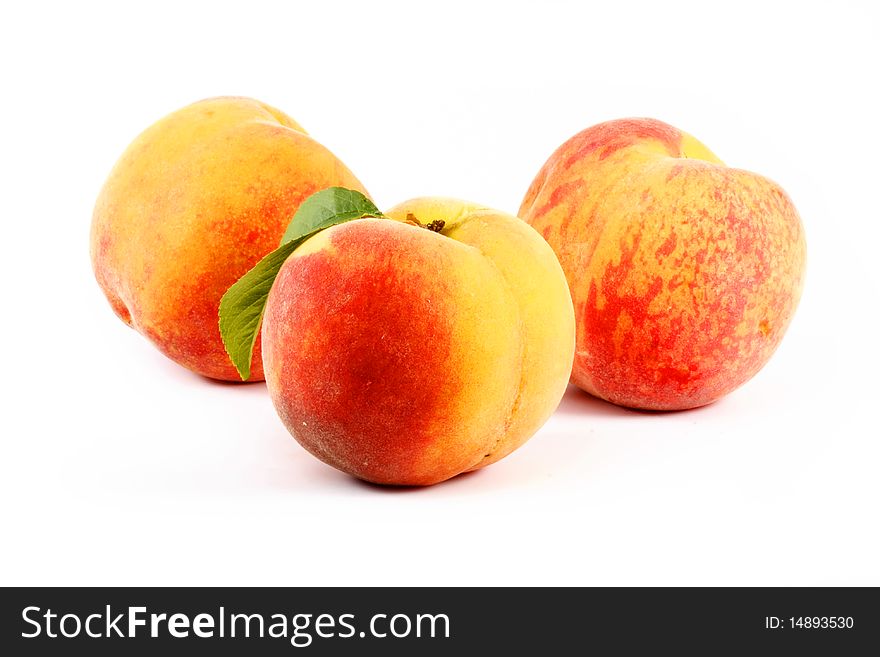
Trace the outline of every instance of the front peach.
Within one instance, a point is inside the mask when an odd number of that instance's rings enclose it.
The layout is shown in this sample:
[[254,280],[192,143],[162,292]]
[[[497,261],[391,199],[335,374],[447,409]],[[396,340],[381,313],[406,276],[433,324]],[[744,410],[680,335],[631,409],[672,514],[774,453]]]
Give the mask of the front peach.
[[[309,239],[283,264],[267,300],[262,329],[264,370],[271,397],[286,427],[307,450],[330,465],[376,484],[429,485],[494,462],[525,442],[543,424],[560,400],[570,370],[574,337],[573,315],[562,271],[546,243],[519,219],[443,198],[435,208],[450,221],[449,231],[435,232],[416,225],[436,220],[423,201],[411,202],[388,212],[391,217],[413,217],[412,224],[386,219],[361,219],[330,228]],[[560,319],[545,336],[534,324],[531,307],[522,303],[523,291],[514,288],[495,249],[508,250],[535,282],[527,297],[545,299],[552,315]],[[453,237],[467,223],[500,241],[493,246],[489,237],[482,248]],[[510,237],[493,223],[515,222]],[[529,240],[533,240],[544,258],[533,257]]]

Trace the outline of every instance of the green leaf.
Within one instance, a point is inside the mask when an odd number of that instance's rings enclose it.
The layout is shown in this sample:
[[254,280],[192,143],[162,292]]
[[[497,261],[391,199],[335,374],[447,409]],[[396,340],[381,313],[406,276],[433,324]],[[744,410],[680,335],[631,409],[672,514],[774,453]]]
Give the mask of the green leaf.
[[359,192],[339,187],[332,187],[313,194],[302,203],[289,224],[278,248],[267,255],[227,290],[221,300],[219,308],[219,328],[225,348],[242,379],[250,379],[253,350],[259,332],[267,298],[279,271],[290,254],[310,237],[331,226],[365,217],[383,217],[378,209],[369,199]]
[[309,196],[300,206],[281,240],[282,245],[337,223],[367,216],[381,217],[382,215],[374,204],[360,192],[340,187],[332,187]]

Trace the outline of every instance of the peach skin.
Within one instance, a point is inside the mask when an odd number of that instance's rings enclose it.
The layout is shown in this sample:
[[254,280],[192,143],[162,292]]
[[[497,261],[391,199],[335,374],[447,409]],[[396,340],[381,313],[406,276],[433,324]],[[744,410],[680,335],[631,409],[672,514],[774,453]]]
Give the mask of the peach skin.
[[759,175],[726,166],[693,136],[653,119],[626,119],[599,124],[576,135],[553,152],[527,191],[519,215],[543,235],[556,252],[565,271],[574,301],[577,327],[577,344],[571,380],[586,392],[623,406],[657,410],[687,409],[711,403],[745,383],[762,368],[779,344],[798,305],[804,278],[806,251],[803,226],[791,200],[777,184]]
[[[166,116],[137,137],[117,162],[100,193],[93,213],[90,248],[95,277],[118,317],[148,338],[161,352],[184,367],[205,376],[230,381],[241,381],[222,344],[217,323],[219,301],[228,287],[277,245],[299,204],[313,192],[336,184],[364,191],[358,180],[337,158],[282,112],[252,99],[228,97],[201,101]],[[262,380],[261,362],[257,356],[252,380]]]

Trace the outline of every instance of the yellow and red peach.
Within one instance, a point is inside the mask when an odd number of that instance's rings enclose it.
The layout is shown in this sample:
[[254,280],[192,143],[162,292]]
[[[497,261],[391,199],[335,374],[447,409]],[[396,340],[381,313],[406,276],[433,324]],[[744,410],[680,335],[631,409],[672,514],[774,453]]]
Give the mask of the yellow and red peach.
[[[115,165],[98,198],[93,215],[90,245],[94,273],[117,316],[151,340],[169,358],[197,373],[217,379],[241,381],[221,342],[217,320],[219,300],[230,286],[277,245],[300,203],[317,190],[336,185],[364,191],[358,180],[333,154],[306,134],[292,119],[268,105],[246,98],[215,98],[192,104],[161,119],[135,139]],[[257,344],[252,380],[263,379]]]
[[[535,231],[515,217],[451,199],[416,199],[390,210],[387,219],[360,219],[332,227],[307,240],[284,264],[269,295],[262,325],[263,360],[268,390],[286,427],[309,452],[338,469],[373,483],[426,486],[497,461],[529,439],[554,411],[566,387],[574,349],[574,315],[564,275],[551,249]],[[439,228],[440,232],[425,229],[417,223]]]
[[541,169],[523,200],[519,214],[546,238],[557,254],[566,273],[575,306],[578,338],[571,381],[591,394],[624,406],[660,410],[686,409],[711,403],[755,376],[776,349],[794,314],[803,286],[806,249],[802,224],[790,199],[776,183],[756,174],[726,166],[697,139],[667,124],[649,118],[609,121],[581,132],[559,147]]

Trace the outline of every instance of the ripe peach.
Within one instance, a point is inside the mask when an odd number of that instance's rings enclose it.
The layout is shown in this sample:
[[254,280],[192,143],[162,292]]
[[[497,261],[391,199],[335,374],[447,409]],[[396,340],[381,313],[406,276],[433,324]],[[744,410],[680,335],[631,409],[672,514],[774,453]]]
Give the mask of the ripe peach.
[[801,294],[805,264],[804,230],[791,200],[779,186],[762,176],[726,166],[696,138],[651,118],[610,121],[582,131],[557,149],[539,172],[525,196],[519,214],[545,237],[558,255],[569,282],[577,320],[577,345],[571,381],[587,392],[620,405],[655,410],[685,409],[707,404],[734,390],[757,373],[776,349],[791,320]]
[[[215,98],[192,104],[160,120],[135,139],[115,165],[96,202],[91,231],[91,256],[95,275],[117,316],[151,340],[167,357],[200,374],[217,379],[241,381],[221,342],[217,320],[219,301],[227,289],[265,255],[276,248],[299,203],[316,191],[336,184],[363,191],[361,184],[335,156],[305,133],[292,119],[268,105],[246,98]],[[258,354],[252,380],[263,378]]]
[[283,265],[267,300],[262,329],[264,370],[270,395],[286,427],[305,448],[326,463],[362,479],[383,484],[428,485],[493,463],[520,446],[543,424],[556,407],[566,387],[574,349],[574,315],[564,275],[551,249],[535,231],[515,217],[451,199],[416,199],[390,210],[387,219],[360,219],[332,227],[307,240]]

